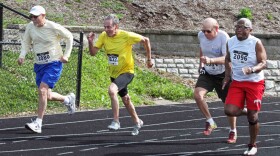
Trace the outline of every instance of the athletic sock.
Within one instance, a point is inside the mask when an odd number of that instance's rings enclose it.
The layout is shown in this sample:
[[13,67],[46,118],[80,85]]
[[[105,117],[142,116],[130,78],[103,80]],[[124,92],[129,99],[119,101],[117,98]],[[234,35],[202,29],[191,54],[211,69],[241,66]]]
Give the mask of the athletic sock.
[[65,98],[63,103],[66,105],[70,103],[70,101],[69,96],[65,96],[67,97]]
[[42,119],[41,119],[37,117],[36,120],[37,123],[41,126],[42,126]]
[[214,118],[211,118],[207,119],[207,122],[211,123],[209,124],[212,125],[215,123],[213,119]]
[[236,134],[237,131],[235,127],[234,129],[230,129],[230,132],[235,132]]

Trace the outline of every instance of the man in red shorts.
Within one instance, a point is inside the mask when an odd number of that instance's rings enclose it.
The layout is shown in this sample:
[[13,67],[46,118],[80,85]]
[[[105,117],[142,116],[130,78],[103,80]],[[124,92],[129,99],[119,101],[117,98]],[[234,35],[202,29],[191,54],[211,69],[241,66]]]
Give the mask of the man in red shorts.
[[248,145],[248,149],[244,153],[244,155],[255,155],[257,152],[256,139],[259,131],[258,114],[261,108],[261,103],[263,95],[265,89],[264,74],[263,69],[266,68],[266,61],[267,57],[266,52],[261,40],[251,35],[252,29],[252,24],[250,20],[246,18],[240,18],[235,26],[235,36],[231,37],[228,41],[227,46],[227,53],[225,61],[226,72],[225,73],[224,86],[232,79],[229,89],[225,104],[225,114],[229,116],[240,116],[246,102],[247,108],[247,117],[249,124],[250,141]]

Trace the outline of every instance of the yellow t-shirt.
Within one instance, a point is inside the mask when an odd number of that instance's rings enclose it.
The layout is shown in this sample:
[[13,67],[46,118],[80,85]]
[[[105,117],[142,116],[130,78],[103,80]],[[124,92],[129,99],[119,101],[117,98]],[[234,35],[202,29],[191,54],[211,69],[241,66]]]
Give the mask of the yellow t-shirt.
[[117,78],[120,74],[127,73],[134,73],[134,60],[132,54],[132,50],[133,44],[135,44],[141,41],[142,37],[141,35],[132,32],[128,32],[123,30],[118,30],[116,35],[113,37],[108,37],[105,31],[100,34],[94,46],[100,49],[101,48],[103,47],[108,58],[110,76],[113,78]]

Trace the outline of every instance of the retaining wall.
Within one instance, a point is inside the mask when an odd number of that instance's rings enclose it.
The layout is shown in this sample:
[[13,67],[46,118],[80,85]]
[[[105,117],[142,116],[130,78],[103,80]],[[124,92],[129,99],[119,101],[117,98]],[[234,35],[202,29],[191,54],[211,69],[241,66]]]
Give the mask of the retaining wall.
[[[154,57],[153,61],[155,65],[155,67],[163,71],[173,73],[182,77],[186,79],[196,80],[198,76],[198,70],[199,42],[197,36],[198,32],[192,31],[161,30],[128,30],[136,32],[150,38],[152,49],[152,53]],[[267,69],[264,70],[266,81],[266,89],[265,96],[276,96],[280,97],[280,61],[278,61],[280,58],[280,34],[253,34],[257,37],[261,39],[264,45],[267,52],[268,59],[267,64]],[[4,30],[4,41],[9,41],[20,42],[20,39],[25,29],[24,25],[13,25],[8,28]],[[87,47],[87,43],[86,36],[89,32],[94,31],[98,36],[103,30],[103,28],[97,27],[64,26],[67,28],[74,34],[74,38],[79,39],[79,33],[84,31],[84,46]],[[12,50],[19,51],[19,46],[6,45],[2,48],[5,50]],[[134,46],[134,50],[140,53],[145,53],[142,45],[138,44]],[[228,34],[232,36],[233,32]]]

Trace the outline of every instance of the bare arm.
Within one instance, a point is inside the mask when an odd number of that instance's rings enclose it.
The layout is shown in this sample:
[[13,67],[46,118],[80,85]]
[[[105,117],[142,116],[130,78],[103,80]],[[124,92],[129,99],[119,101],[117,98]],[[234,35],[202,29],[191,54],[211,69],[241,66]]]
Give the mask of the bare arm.
[[266,51],[261,41],[258,41],[256,45],[256,52],[257,62],[258,64],[256,66],[250,67],[253,68],[254,72],[258,72],[257,73],[261,71],[266,68],[266,64],[267,56]]
[[226,45],[227,49],[226,47],[227,50],[225,58],[225,77],[223,81],[223,85],[222,89],[224,89],[225,85],[230,81],[231,77],[232,69],[231,70],[231,65],[230,54],[228,48],[228,44]]
[[88,36],[87,36],[89,48],[89,51],[91,56],[95,56],[99,49],[98,48],[93,46],[93,42],[95,37],[95,34],[92,32],[90,32]]
[[147,63],[147,67],[150,68],[154,65],[152,64],[151,59],[151,47],[149,38],[145,37],[144,36],[141,40],[141,41],[144,45],[144,47],[146,51]]
[[203,56],[203,54],[201,48],[200,49],[200,67],[201,67],[205,66],[202,64],[224,64],[225,62],[225,56],[218,57],[214,58],[210,58],[206,56]]

